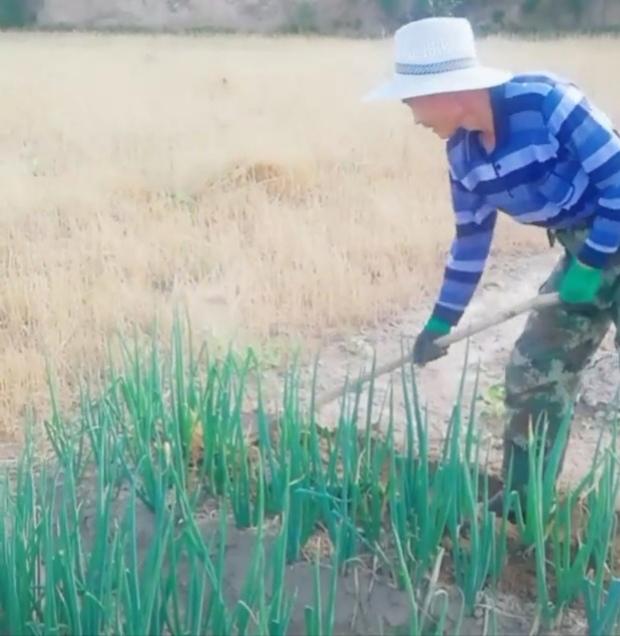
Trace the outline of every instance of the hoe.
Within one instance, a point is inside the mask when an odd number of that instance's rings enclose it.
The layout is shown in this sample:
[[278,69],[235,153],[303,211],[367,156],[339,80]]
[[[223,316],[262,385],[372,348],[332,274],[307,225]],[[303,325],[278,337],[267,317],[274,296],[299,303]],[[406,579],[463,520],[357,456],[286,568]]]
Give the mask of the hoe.
[[[446,336],[437,339],[436,343],[441,346],[447,346],[470,337],[492,327],[496,326],[526,312],[560,305],[559,293],[549,293],[536,296],[513,307],[457,330]],[[315,405],[316,410],[341,397],[347,392],[355,391],[363,384],[373,379],[392,372],[406,364],[410,361],[410,356],[406,355],[375,368],[374,373],[365,375],[355,381],[344,386],[327,392],[317,398]]]

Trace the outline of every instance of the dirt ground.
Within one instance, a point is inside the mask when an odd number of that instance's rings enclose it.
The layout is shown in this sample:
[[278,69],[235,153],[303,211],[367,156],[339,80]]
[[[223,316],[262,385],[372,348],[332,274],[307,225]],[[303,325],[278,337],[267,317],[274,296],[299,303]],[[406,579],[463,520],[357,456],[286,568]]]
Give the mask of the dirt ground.
[[[449,557],[444,556],[438,578],[432,581],[430,575],[422,584],[423,593],[418,601],[428,634],[438,616],[443,597],[447,599],[446,635],[473,636],[527,636],[531,634],[585,636],[587,629],[583,614],[578,607],[566,609],[552,632],[539,630],[536,619],[535,574],[532,560],[514,551],[497,590],[485,590],[473,615],[463,615],[463,598],[452,577]],[[373,566],[371,559],[362,555],[350,563],[345,573],[338,574],[333,635],[338,636],[347,634],[363,636],[381,634],[397,636],[408,634],[411,606],[406,590],[399,590],[387,574]],[[223,592],[226,603],[232,609],[241,596],[256,545],[257,529],[239,530],[231,520],[226,531],[225,573],[223,577]],[[292,636],[305,634],[304,607],[315,605],[314,590],[314,551],[303,550],[304,558],[287,566],[285,573],[285,590],[296,598],[288,632]],[[146,556],[152,541],[156,540],[153,513],[138,501],[136,513],[137,546],[139,563]],[[216,558],[220,543],[218,512],[208,504],[205,511],[197,516],[197,525],[207,545],[212,546],[212,557]],[[82,511],[82,540],[86,551],[93,541],[97,503],[85,499]],[[322,550],[320,573],[323,609],[327,606],[332,568],[328,550]],[[265,563],[270,563],[272,550],[279,527],[275,522],[267,522],[265,530]],[[187,561],[181,560],[176,574],[181,598],[189,587],[190,573]],[[115,506],[115,516],[120,519],[124,514],[127,497],[121,495]],[[270,590],[271,572],[268,567],[264,587]],[[317,546],[317,535],[308,542]],[[456,632],[459,618],[462,622],[460,631]],[[320,533],[323,541],[327,535]]]

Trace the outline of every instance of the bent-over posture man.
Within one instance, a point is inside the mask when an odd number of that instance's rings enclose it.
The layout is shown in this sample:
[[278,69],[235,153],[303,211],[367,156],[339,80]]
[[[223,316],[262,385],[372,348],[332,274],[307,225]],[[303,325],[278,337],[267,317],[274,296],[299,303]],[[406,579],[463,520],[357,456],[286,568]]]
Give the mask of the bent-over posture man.
[[[392,79],[368,95],[367,99],[396,99],[410,107],[417,123],[429,128],[446,141],[449,176],[456,230],[439,295],[427,325],[417,337],[413,352],[414,363],[422,365],[447,353],[433,342],[456,326],[470,301],[483,272],[499,210],[519,223],[538,226],[565,247],[565,253],[540,292],[559,291],[562,305],[532,313],[512,352],[505,376],[507,418],[504,440],[504,481],[512,459],[512,482],[505,485],[525,496],[528,478],[527,440],[530,422],[539,435],[543,417],[548,422],[547,453],[564,418],[568,416],[577,392],[580,373],[599,346],[612,322],[619,327],[620,301],[620,138],[607,117],[572,83],[547,74],[515,74],[481,65],[477,58],[473,33],[469,21],[459,18],[429,18],[404,25],[395,34],[395,72]],[[492,510],[501,513],[501,492],[489,503]]]

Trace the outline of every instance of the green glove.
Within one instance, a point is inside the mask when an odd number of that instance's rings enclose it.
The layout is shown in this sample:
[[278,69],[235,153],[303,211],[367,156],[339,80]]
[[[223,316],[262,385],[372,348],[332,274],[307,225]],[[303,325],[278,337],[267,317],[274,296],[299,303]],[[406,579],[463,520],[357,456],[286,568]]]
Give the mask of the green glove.
[[439,318],[431,317],[427,323],[425,327],[426,330],[436,333],[442,336],[448,334],[451,330],[452,326],[447,322]]
[[594,300],[601,285],[603,276],[602,270],[590,267],[585,265],[575,258],[574,258],[560,283],[559,290],[560,298],[564,303],[571,304],[590,303]]
[[451,328],[450,324],[438,318],[432,317],[428,322],[423,330],[417,338],[414,345],[413,352],[413,360],[415,364],[423,366],[428,362],[439,358],[446,354],[448,348],[442,348],[435,343],[435,340],[442,336],[446,335],[450,332]]

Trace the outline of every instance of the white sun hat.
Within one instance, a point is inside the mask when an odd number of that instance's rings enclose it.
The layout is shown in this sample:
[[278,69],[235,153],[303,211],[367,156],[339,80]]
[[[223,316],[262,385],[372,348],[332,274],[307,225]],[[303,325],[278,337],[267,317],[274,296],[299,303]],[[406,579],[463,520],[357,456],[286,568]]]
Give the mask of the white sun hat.
[[437,17],[419,20],[406,24],[398,29],[394,36],[395,73],[391,79],[364,96],[363,101],[386,100],[402,100],[412,97],[451,92],[488,88],[505,83],[514,75],[510,72],[481,65],[478,59],[473,31],[470,23],[466,18]]

